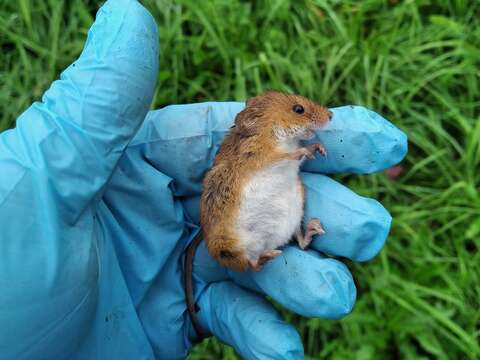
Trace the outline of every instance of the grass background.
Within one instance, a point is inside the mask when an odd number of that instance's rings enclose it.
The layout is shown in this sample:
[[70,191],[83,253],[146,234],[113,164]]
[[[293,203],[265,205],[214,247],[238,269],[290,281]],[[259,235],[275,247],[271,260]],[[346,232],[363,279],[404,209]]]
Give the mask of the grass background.
[[[224,0],[198,1],[144,0],[144,4],[156,18],[161,34],[161,68],[153,106],[209,100],[242,100],[269,87],[299,93],[331,106],[350,104],[364,105],[384,115],[407,133],[410,141],[410,152],[403,163],[404,171],[396,181],[391,181],[383,174],[364,176],[344,176],[339,178],[360,194],[378,198],[393,215],[394,223],[387,245],[375,260],[364,264],[347,263],[354,274],[358,290],[358,301],[352,314],[340,321],[301,318],[288,312],[283,315],[297,327],[303,338],[307,358],[341,359],[417,358],[480,358],[480,118],[480,2],[463,0],[428,1],[372,0],[363,1],[291,0],[254,1]],[[0,130],[14,126],[14,120],[33,100],[38,99],[51,82],[80,52],[100,1],[0,0]],[[190,359],[237,358],[232,349],[212,339],[195,347]]]

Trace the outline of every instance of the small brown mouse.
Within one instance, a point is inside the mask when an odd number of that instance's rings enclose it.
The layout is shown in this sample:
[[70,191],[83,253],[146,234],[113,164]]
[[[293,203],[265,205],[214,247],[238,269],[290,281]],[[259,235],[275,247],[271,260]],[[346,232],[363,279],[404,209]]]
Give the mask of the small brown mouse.
[[305,158],[313,158],[316,150],[325,156],[326,152],[322,144],[301,145],[300,141],[313,138],[315,130],[324,126],[332,118],[332,113],[327,109],[302,96],[272,91],[263,94],[247,100],[245,109],[236,116],[234,125],[225,139],[215,159],[213,166],[205,176],[201,201],[201,226],[209,253],[222,265],[237,271],[244,271],[250,268],[256,271],[260,270],[266,262],[281,254],[277,248],[288,243],[294,236],[302,250],[306,248],[315,234],[325,233],[318,219],[310,219],[303,234],[302,225],[304,202],[304,188],[299,176],[299,166]]

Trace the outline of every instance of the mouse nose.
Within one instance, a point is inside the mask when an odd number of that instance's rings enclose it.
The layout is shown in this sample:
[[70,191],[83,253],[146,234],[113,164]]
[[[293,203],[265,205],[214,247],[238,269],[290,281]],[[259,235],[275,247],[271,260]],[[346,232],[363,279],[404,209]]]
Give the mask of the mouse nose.
[[331,121],[333,116],[333,113],[330,111],[328,111],[328,120]]

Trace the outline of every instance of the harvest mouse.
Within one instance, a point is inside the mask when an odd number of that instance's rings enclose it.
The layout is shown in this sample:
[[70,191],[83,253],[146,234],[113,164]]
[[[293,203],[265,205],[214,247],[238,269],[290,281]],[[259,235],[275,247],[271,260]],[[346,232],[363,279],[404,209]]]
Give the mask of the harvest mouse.
[[316,151],[325,156],[327,152],[321,144],[301,145],[300,141],[310,139],[314,136],[314,130],[321,128],[332,118],[332,113],[327,109],[301,96],[272,91],[263,94],[247,100],[245,109],[236,116],[234,125],[225,139],[215,159],[213,167],[208,171],[204,180],[200,207],[201,211],[201,226],[209,253],[222,265],[237,271],[244,271],[250,268],[256,271],[260,270],[266,262],[282,254],[277,248],[287,243],[294,237],[302,249],[306,248],[315,234],[325,233],[318,219],[310,219],[303,233],[302,224],[304,201],[304,188],[299,176],[299,166],[306,158],[313,159]]

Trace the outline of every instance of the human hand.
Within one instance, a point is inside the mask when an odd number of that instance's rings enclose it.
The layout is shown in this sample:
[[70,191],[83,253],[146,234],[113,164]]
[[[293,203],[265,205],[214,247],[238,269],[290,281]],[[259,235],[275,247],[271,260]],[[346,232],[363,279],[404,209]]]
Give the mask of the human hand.
[[[196,337],[186,310],[182,280],[184,249],[198,231],[198,198],[203,174],[211,165],[216,151],[243,103],[209,103],[167,107],[150,113],[134,140],[130,141],[144,118],[153,94],[157,63],[156,28],[150,16],[133,0],[109,0],[102,9],[81,56],[46,93],[42,102],[35,104],[19,117],[16,129],[1,134],[0,139],[0,287],[0,329],[7,329],[0,337],[0,358],[184,358]],[[359,197],[334,181],[314,172],[373,172],[388,167],[401,160],[406,150],[406,136],[376,115],[361,107],[332,109],[335,115],[329,128],[319,134],[329,156],[306,163],[303,176],[307,193],[306,217],[321,217],[327,233],[313,242],[310,250],[304,252],[291,245],[280,258],[270,263],[259,273],[232,273],[218,266],[201,246],[198,250],[195,262],[195,291],[202,327],[236,349],[244,357],[296,358],[303,355],[300,338],[263,297],[267,294],[289,309],[304,316],[339,318],[351,311],[355,298],[355,289],[351,275],[341,262],[322,256],[323,252],[362,261],[373,257],[382,247],[390,225],[390,216],[377,202]]]
[[[359,196],[337,182],[320,173],[369,173],[388,168],[402,159],[407,151],[406,135],[377,114],[362,107],[347,106],[331,109],[334,114],[331,122],[311,142],[321,142],[328,150],[328,155],[304,163],[302,178],[306,187],[306,200],[305,218],[319,217],[327,233],[314,240],[306,252],[294,245],[288,246],[280,257],[270,262],[259,272],[236,273],[221,267],[209,255],[203,243],[198,248],[194,264],[195,296],[199,310],[198,315],[202,328],[234,347],[244,358],[295,358],[304,356],[300,337],[293,328],[284,322],[263,296],[268,295],[289,310],[304,316],[337,319],[349,313],[354,305],[356,292],[352,277],[348,270],[340,261],[326,257],[323,253],[346,257],[356,261],[366,261],[374,257],[382,248],[390,227],[391,216],[377,201]],[[212,166],[214,157],[236,114],[243,109],[244,104],[236,102],[208,103],[171,106],[149,113],[143,126],[126,152],[137,170],[125,170],[132,185],[128,185],[124,176],[118,182],[118,190],[115,194],[117,208],[122,205],[121,194],[128,193],[142,175],[152,172],[151,176],[168,176],[168,183],[174,202],[181,201],[185,225],[179,220],[179,229],[188,229],[187,241],[180,240],[184,249],[198,230],[201,183],[205,171]],[[151,324],[152,333],[159,328],[155,320],[166,315],[167,309],[153,301],[143,309],[147,315],[142,322]],[[185,317],[185,304],[182,303],[176,311],[167,313],[173,320],[183,316],[183,325],[187,327],[184,343],[189,345],[196,335],[191,328],[190,319]],[[139,188],[134,198],[144,197],[141,203],[151,203],[152,210],[165,201]],[[159,349],[179,336],[166,328],[157,339]],[[166,277],[155,291],[158,299],[170,286],[171,278]],[[124,215],[121,219],[132,218],[132,225],[143,213],[140,208],[136,215]],[[174,303],[181,302],[184,289],[178,289]],[[123,207],[125,213],[131,213],[133,207]],[[152,193],[161,194],[166,193],[159,188]],[[184,268],[179,267],[175,272],[182,272]],[[154,180],[141,182],[152,184]],[[161,358],[169,353],[160,353]]]
[[45,93],[41,102],[35,103],[17,118],[16,128],[0,133],[0,359],[32,359],[153,358],[150,345],[144,333],[124,280],[101,210],[105,207],[101,198],[124,150],[145,118],[152,100],[158,68],[158,35],[154,20],[136,0],[110,0],[103,6],[89,33],[85,47],[79,59],[70,65]]

